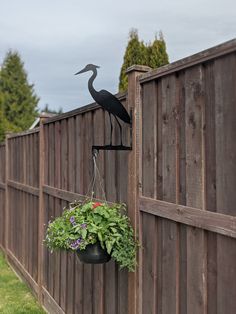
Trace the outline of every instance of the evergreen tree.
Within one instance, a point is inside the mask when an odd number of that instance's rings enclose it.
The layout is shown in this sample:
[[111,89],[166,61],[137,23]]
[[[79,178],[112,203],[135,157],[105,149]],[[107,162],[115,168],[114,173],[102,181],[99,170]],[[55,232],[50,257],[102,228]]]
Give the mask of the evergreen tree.
[[4,139],[6,130],[8,129],[7,124],[6,117],[5,119],[4,113],[1,107],[0,108],[0,144]]
[[129,34],[129,38],[128,45],[127,45],[124,57],[124,61],[121,69],[120,76],[119,91],[123,91],[127,90],[128,83],[128,79],[126,73],[127,68],[135,64],[144,65],[147,63],[147,59],[146,48],[143,42],[139,40],[138,33],[137,29],[132,29]]
[[169,63],[169,60],[168,55],[166,49],[166,45],[162,32],[159,33],[159,40],[155,34],[155,39],[151,45],[147,46],[147,51],[148,57],[147,55],[148,62],[148,66],[152,68],[156,68],[164,65]]
[[126,74],[126,70],[131,66],[136,64],[141,65],[146,65],[152,68],[156,68],[164,65],[169,63],[168,56],[166,49],[165,41],[162,32],[159,33],[159,40],[156,34],[154,41],[151,43],[145,45],[143,41],[139,41],[138,32],[136,29],[132,29],[129,35],[129,39],[127,47],[125,52],[124,59],[120,74],[119,87],[119,91],[123,91],[127,90],[128,84],[128,79]]
[[3,127],[1,127],[3,134],[0,136],[3,138],[5,133],[9,131],[19,131],[26,130],[33,122],[37,115],[37,106],[39,99],[36,95],[34,91],[34,85],[30,85],[28,82],[27,75],[26,71],[24,69],[24,65],[18,53],[16,52],[9,51],[6,55],[1,68],[0,73],[0,117]]

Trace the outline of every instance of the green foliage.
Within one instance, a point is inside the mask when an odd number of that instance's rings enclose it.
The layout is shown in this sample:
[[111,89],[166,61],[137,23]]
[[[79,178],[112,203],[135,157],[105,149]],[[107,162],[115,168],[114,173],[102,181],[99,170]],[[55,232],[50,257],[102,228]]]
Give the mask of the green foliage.
[[37,106],[39,99],[35,94],[34,89],[34,85],[31,85],[28,83],[27,74],[24,69],[24,65],[18,53],[16,52],[9,51],[6,55],[1,68],[0,73],[0,121],[2,122],[2,126],[0,130],[0,140],[3,140],[6,132],[13,132],[20,131],[28,129],[33,122],[37,115]]
[[147,55],[148,61],[147,65],[152,68],[156,68],[164,65],[169,63],[169,60],[168,55],[166,50],[166,46],[163,35],[160,31],[159,38],[158,40],[157,35],[155,37],[155,41],[154,39],[153,43],[147,46]]
[[69,209],[64,210],[63,214],[52,222],[49,223],[45,240],[46,245],[52,250],[56,249],[75,250],[84,250],[88,244],[93,244],[100,241],[102,247],[119,263],[121,268],[127,267],[129,271],[134,271],[136,263],[136,251],[138,244],[134,237],[134,233],[128,216],[121,212],[125,210],[125,206],[117,204],[110,206],[104,203],[95,203],[90,201],[85,203],[75,203],[71,204]]
[[127,90],[128,83],[128,79],[126,74],[126,70],[131,66],[135,64],[143,65],[147,64],[147,59],[146,48],[143,42],[139,41],[138,32],[136,29],[132,29],[129,34],[129,41],[125,52],[123,64],[121,69],[120,76],[119,91],[123,91]]
[[126,91],[128,86],[128,78],[126,74],[126,70],[133,65],[144,65],[148,66],[152,68],[156,68],[164,65],[169,63],[168,54],[167,54],[165,41],[162,33],[159,34],[159,39],[155,35],[155,39],[152,43],[144,44],[144,42],[139,40],[138,32],[135,28],[130,31],[129,38],[128,45],[127,45],[122,66],[121,69],[119,81],[119,91]]
[[43,309],[41,309],[38,303],[34,297],[33,297],[28,288],[25,284],[18,279],[7,264],[4,257],[0,251],[0,313],[5,314],[23,314],[28,313],[41,314],[45,313]]

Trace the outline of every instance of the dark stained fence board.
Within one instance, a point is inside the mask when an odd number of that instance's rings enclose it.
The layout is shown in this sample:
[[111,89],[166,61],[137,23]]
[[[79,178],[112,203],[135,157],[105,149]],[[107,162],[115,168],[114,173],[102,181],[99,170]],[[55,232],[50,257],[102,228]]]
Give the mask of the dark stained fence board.
[[[117,308],[117,297],[116,299],[117,293],[117,268],[113,260],[104,265],[105,270],[104,271],[105,291],[104,298],[105,302],[104,306],[105,306],[104,312],[107,313],[111,312],[116,314]],[[116,202],[117,198],[116,181],[116,176],[113,175],[116,173],[116,162],[117,152],[113,151],[105,151],[105,158],[104,160],[105,164],[104,169],[105,167],[105,188],[106,198],[110,201]],[[105,113],[105,126],[106,124],[105,133],[105,144],[109,144],[110,136],[110,128],[109,117],[107,113]],[[112,119],[114,126],[114,119]],[[114,141],[114,136],[113,139]]]
[[[76,193],[83,194],[83,165],[82,163],[83,149],[82,145],[83,141],[83,120],[82,115],[77,115],[75,118],[75,141],[76,139],[75,148],[76,161],[75,172],[75,189]],[[83,292],[84,272],[84,268],[83,264],[79,260],[77,257],[75,260],[75,288],[74,313],[83,313]],[[75,196],[71,198],[71,202],[76,199],[78,200],[78,195],[76,198]]]
[[[144,213],[142,217],[143,228],[142,226],[143,234],[142,242],[143,248],[143,261],[142,280],[143,298],[144,300],[142,305],[142,309],[143,313],[156,313],[157,306],[161,301],[160,297],[161,295],[160,291],[157,291],[157,270],[158,264],[157,259],[157,248],[158,250],[157,242],[160,243],[160,239],[158,239],[157,230],[157,222],[155,218],[151,215]],[[158,261],[160,261],[159,257]]]
[[[75,155],[75,119],[76,118],[72,117],[68,119],[68,174],[68,190],[73,191],[75,191],[75,160],[76,162]],[[74,296],[75,290],[74,292],[75,282],[74,277],[75,268],[74,263],[75,265],[75,259],[76,255],[74,253],[70,252],[67,255],[67,263],[68,267],[67,274],[67,313],[69,314],[73,314],[74,308],[74,302],[75,294]]]
[[[186,203],[187,205],[205,209],[204,198],[204,160],[203,141],[204,119],[204,92],[204,75],[202,66],[196,66],[185,72],[186,94],[185,106],[186,118],[185,124],[186,128]],[[191,313],[204,313],[206,310],[206,265],[206,241],[204,231],[189,227],[187,230],[187,311]]]
[[[217,208],[216,203],[216,141],[215,110],[215,64],[212,60],[212,62],[207,63],[204,70],[205,74],[205,89],[207,92],[205,96],[205,140],[206,184],[206,209],[209,211],[213,211],[215,212]],[[207,313],[212,314],[217,312],[217,297],[216,299],[217,291],[217,235],[213,233],[208,233],[207,236],[207,291],[208,295],[207,306]]]
[[[235,92],[236,76],[235,72],[236,66],[236,53],[215,60],[215,112],[216,144],[216,197],[217,211],[226,214],[234,216],[236,215],[235,207],[236,195],[234,187],[236,183],[236,148],[235,139],[236,105],[236,90]],[[231,313],[235,312],[236,304],[236,287],[235,280],[231,280],[236,277],[236,268],[235,264],[236,254],[236,248],[235,241],[218,235],[217,240],[217,311],[222,312]]]
[[[61,146],[60,138],[61,134],[61,126],[60,121],[56,121],[54,125],[55,148],[54,163],[55,169],[55,173],[54,186],[58,188],[62,187],[61,186],[61,154],[60,156]],[[54,288],[54,298],[57,304],[60,304],[60,270],[61,258],[61,254],[58,250],[58,252],[54,252],[55,258],[55,262],[54,267],[55,267]],[[61,213],[61,202],[59,198],[54,197],[55,215],[55,217],[58,217]]]
[[[104,265],[94,265],[93,282],[94,280],[93,293],[93,310],[95,314],[100,314],[104,313]],[[104,145],[104,132],[98,132],[101,124],[104,125],[104,111],[101,109],[95,111],[93,117],[94,132],[93,133],[93,145]],[[104,189],[104,152],[100,152],[96,160],[98,169],[101,177],[97,179],[101,181],[102,188],[98,182],[95,185],[94,189],[95,197],[104,198],[102,189]]]
[[[92,167],[91,144],[93,141],[93,137],[92,112],[88,112],[84,117],[83,126],[83,157],[82,161],[83,181],[83,194],[88,194],[89,198],[90,196],[89,186],[92,178]],[[88,314],[92,313],[93,309],[93,265],[89,264],[85,264],[83,269],[84,273],[83,292],[83,312],[87,312]]]
[[[181,71],[176,77],[176,203],[184,205],[186,204],[186,155],[185,120],[185,72]],[[178,290],[179,298],[179,313],[183,314],[187,314],[187,251],[187,230],[186,226],[181,224],[179,227],[179,284]]]
[[[61,187],[66,190],[68,186],[67,184],[68,162],[68,135],[67,120],[62,120],[61,123]],[[60,305],[63,310],[66,311],[66,307],[67,299],[66,301],[67,280],[67,256],[66,252],[62,251],[61,254],[61,261],[60,265],[61,269],[60,272],[61,276],[60,280],[61,284],[60,295]],[[64,200],[60,203],[63,209],[67,204]]]
[[[117,153],[116,160],[116,166],[117,188],[117,202],[127,203],[127,197],[128,181],[123,179],[127,176],[128,170],[128,155],[126,151],[122,151]],[[117,272],[117,299],[118,297],[117,304],[117,314],[128,313],[128,274],[127,270],[120,270],[120,268]],[[129,135],[129,128],[124,125],[123,137],[123,141],[126,145],[130,145],[129,140],[130,139]],[[125,100],[121,102],[127,109],[127,103]],[[117,137],[120,138],[118,127],[116,130],[118,133]]]
[[[48,156],[46,156],[48,163],[48,181],[50,186],[54,186],[55,178],[55,139],[54,124],[52,123],[48,125]],[[55,254],[53,253],[49,255],[48,268],[48,278],[49,282],[48,291],[54,298],[54,290],[55,268]],[[54,197],[50,196],[49,195],[48,203],[46,208],[48,211],[49,219],[51,222],[55,218],[55,214]]]
[[142,192],[144,196],[151,197],[155,197],[156,193],[156,171],[157,161],[156,157],[157,153],[156,149],[157,140],[156,142],[157,112],[156,85],[154,80],[153,81],[148,84],[144,85],[142,93],[143,98],[142,107],[142,117],[143,121],[142,138]]
[[5,189],[6,191],[5,184],[5,170],[6,164],[5,155],[6,153],[5,144],[0,144],[0,246],[3,250],[5,246],[5,221],[6,217],[5,212]]
[[[175,203],[176,199],[177,164],[176,159],[177,146],[176,139],[176,78],[174,74],[161,79],[162,93],[162,157],[163,191],[163,200]],[[160,295],[163,313],[175,313],[178,307],[178,291],[179,287],[178,284],[179,258],[178,260],[179,240],[178,227],[176,223],[168,220],[162,220],[162,240],[161,245],[158,249],[162,251],[162,278],[161,280],[162,284],[161,295]]]

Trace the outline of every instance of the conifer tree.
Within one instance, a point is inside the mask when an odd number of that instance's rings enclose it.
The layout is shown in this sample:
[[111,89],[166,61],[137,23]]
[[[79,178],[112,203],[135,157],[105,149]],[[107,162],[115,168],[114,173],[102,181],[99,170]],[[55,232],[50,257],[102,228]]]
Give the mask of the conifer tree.
[[37,115],[37,106],[39,99],[36,95],[34,91],[34,85],[29,84],[26,71],[24,69],[24,64],[21,60],[20,56],[17,52],[9,51],[7,53],[0,70],[0,119],[2,123],[1,131],[2,133],[0,135],[3,139],[5,134],[8,131],[19,131],[26,130],[32,124],[34,120]]
[[137,29],[132,29],[129,34],[129,38],[128,45],[127,45],[124,57],[124,61],[121,69],[120,76],[119,91],[123,91],[127,90],[128,83],[128,79],[126,73],[127,68],[135,64],[145,65],[147,61],[146,47],[142,41],[139,41],[138,33]]
[[144,42],[139,40],[138,32],[135,28],[130,32],[128,44],[125,52],[124,59],[120,74],[119,87],[119,91],[123,91],[127,90],[128,84],[128,79],[126,73],[127,68],[131,66],[136,64],[141,65],[146,65],[152,68],[156,68],[164,65],[169,63],[168,54],[167,54],[165,41],[162,32],[159,33],[159,40],[156,34],[154,41],[148,44],[144,44]]
[[152,68],[156,68],[164,65],[169,63],[169,60],[168,55],[166,49],[166,45],[162,32],[159,33],[159,40],[155,34],[155,38],[153,42],[153,43],[147,46],[147,51],[148,57],[147,55],[148,63],[147,61],[148,66]]

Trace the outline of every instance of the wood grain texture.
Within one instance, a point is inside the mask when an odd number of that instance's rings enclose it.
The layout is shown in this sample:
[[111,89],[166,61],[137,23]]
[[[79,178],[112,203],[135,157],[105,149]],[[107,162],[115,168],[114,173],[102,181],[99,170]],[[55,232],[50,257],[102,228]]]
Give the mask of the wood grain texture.
[[[217,212],[216,197],[216,132],[215,117],[216,113],[215,102],[215,62],[210,62],[205,65],[204,74],[205,72],[205,90],[209,91],[205,94],[205,137],[206,175],[206,209],[209,211]],[[208,292],[207,310],[209,314],[217,313],[217,298],[215,297],[217,294],[217,235],[213,233],[208,233],[207,236],[207,294]]]
[[[145,72],[149,70],[149,68],[140,66],[136,67],[135,66],[128,69],[128,87],[127,106],[129,111],[132,111],[133,118],[132,121],[132,151],[129,152],[128,161],[128,199],[127,199],[129,211],[128,213],[134,230],[135,236],[137,236],[141,233],[140,226],[140,214],[138,210],[138,198],[140,187],[141,178],[139,176],[139,171],[141,151],[140,147],[141,133],[141,100],[140,98],[141,94],[141,90],[138,78],[142,72]],[[141,311],[142,305],[142,301],[141,290],[139,290],[140,282],[142,279],[141,271],[140,273],[137,266],[134,273],[129,273],[128,280],[128,296],[129,300],[128,307],[128,312],[129,314]],[[136,256],[139,261],[141,270],[142,264],[142,257],[141,253]]]
[[[235,207],[236,195],[234,187],[236,182],[236,162],[235,128],[236,116],[236,94],[235,90],[236,76],[235,72],[236,64],[236,55],[235,53],[215,61],[215,107],[216,149],[216,197],[217,211],[228,215],[235,216]],[[217,309],[218,313],[222,312],[231,313],[235,312],[236,304],[236,285],[233,279],[236,275],[236,267],[235,263],[236,253],[236,241],[220,236],[217,239]]]
[[[186,205],[193,206],[193,207],[205,209],[204,190],[205,192],[204,180],[205,176],[204,161],[203,133],[204,129],[204,92],[204,75],[202,65],[190,69],[185,74],[186,96],[185,105],[186,119],[185,123],[186,141]],[[187,230],[187,311],[191,313],[206,313],[206,242],[205,235],[203,230],[195,229],[190,226]]]
[[[177,163],[176,157],[177,153],[176,128],[176,114],[177,110],[176,93],[176,79],[175,75],[170,75],[170,76],[162,78],[161,84],[162,88],[162,169],[163,181],[162,186],[163,196],[163,200],[166,201],[175,203],[176,201]],[[158,249],[162,251],[162,280],[161,278],[162,286],[161,295],[160,295],[163,313],[178,313],[179,289],[178,281],[179,263],[178,255],[179,245],[178,225],[174,222],[163,219],[161,229],[162,227],[162,240],[161,245]],[[168,288],[171,286],[171,290]]]
[[140,210],[144,212],[149,213],[153,215],[165,218],[187,225],[214,232],[219,234],[228,236],[236,239],[236,220],[234,216],[227,215],[206,211],[203,212],[199,209],[192,207],[179,205],[167,202],[151,199],[152,198],[140,197]]
[[0,147],[0,244],[3,249],[4,249],[5,245],[5,170],[6,162],[5,158],[6,154],[5,144],[1,144]]

